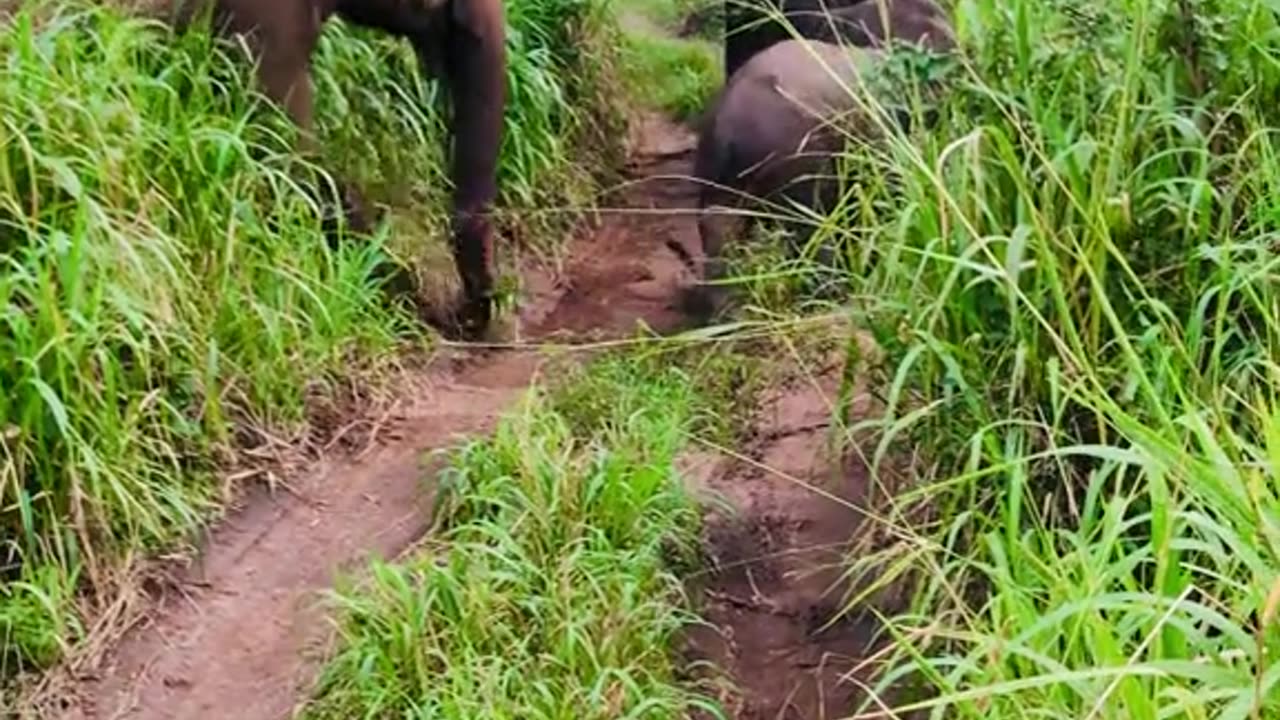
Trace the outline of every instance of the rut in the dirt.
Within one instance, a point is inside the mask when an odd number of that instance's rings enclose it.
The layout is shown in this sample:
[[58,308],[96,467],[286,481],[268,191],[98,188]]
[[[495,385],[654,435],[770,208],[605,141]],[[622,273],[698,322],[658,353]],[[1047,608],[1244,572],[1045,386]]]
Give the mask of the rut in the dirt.
[[[99,663],[74,668],[50,691],[51,703],[30,715],[90,720],[235,718],[239,720],[274,720],[289,716],[306,697],[330,632],[321,602],[336,573],[357,570],[370,556],[393,557],[425,532],[429,509],[421,457],[429,450],[449,446],[465,435],[486,432],[527,387],[539,364],[536,352],[505,351],[476,356],[464,351],[452,358],[456,369],[428,371],[385,436],[396,437],[362,460],[337,462],[291,482],[289,493],[251,493],[241,508],[211,531],[194,566],[180,572],[177,582]],[[533,300],[521,313],[522,335],[530,339],[571,339],[591,330],[612,335],[631,333],[639,319],[658,331],[672,331],[682,320],[672,305],[685,268],[665,247],[666,241],[691,242],[695,225],[687,212],[667,215],[608,213],[595,236],[573,241],[565,278],[526,273]],[[636,175],[687,174],[693,140],[687,129],[653,116],[639,126]],[[692,183],[664,179],[628,185],[619,204],[640,208],[693,206]]]
[[735,720],[824,720],[847,717],[866,692],[857,681],[867,679],[875,627],[871,622],[839,613],[847,587],[842,581],[842,562],[850,542],[862,529],[871,480],[863,464],[831,453],[830,436],[833,402],[840,384],[840,361],[834,360],[825,367],[808,370],[806,379],[770,389],[754,428],[754,440],[741,451],[742,458],[709,457],[690,466],[694,484],[727,500],[732,513],[713,512],[706,520],[706,551],[713,565],[691,585],[702,594],[701,607],[706,626],[695,626],[687,639],[692,657],[710,661],[730,677],[737,690],[722,700]]

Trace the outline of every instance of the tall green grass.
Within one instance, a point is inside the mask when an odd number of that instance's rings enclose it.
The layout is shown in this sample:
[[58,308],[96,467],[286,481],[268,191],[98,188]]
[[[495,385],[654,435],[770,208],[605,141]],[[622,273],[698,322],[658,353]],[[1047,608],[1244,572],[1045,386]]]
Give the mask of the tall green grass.
[[[827,222],[855,269],[846,278],[851,312],[884,349],[884,365],[871,367],[887,409],[862,424],[881,433],[869,455],[888,471],[890,457],[908,449],[919,458],[914,489],[894,499],[900,541],[850,560],[868,593],[910,581],[915,594],[907,608],[888,608],[887,628],[897,644],[877,691],[935,718],[1265,718],[1280,715],[1280,637],[1275,618],[1280,599],[1280,325],[1275,92],[1280,76],[1277,16],[1259,0],[1075,2],[1051,0],[962,0],[953,9],[965,48],[936,125],[851,157],[847,203]],[[882,710],[870,697],[860,709],[871,716]]]
[[679,32],[687,17],[712,3],[685,1],[615,0],[614,4],[623,28],[622,74],[635,101],[642,106],[663,111],[680,121],[692,121],[706,108],[723,82],[719,46],[706,37],[679,37]]
[[[400,564],[374,563],[370,579],[337,593],[341,648],[328,665],[305,717],[574,718],[684,718],[697,708],[719,714],[714,704],[685,685],[675,657],[680,630],[695,619],[675,570],[696,554],[699,513],[675,472],[674,461],[700,411],[690,378],[672,367],[656,369],[634,360],[612,358],[575,377],[568,394],[536,390],[506,416],[491,438],[471,442],[454,452],[443,475],[437,505],[439,526],[426,545]],[[588,401],[601,393],[612,399],[606,407]]]
[[[246,65],[232,47],[198,31],[174,39],[159,25],[97,3],[53,0],[27,3],[0,31],[0,366],[0,673],[53,662],[84,635],[84,615],[109,596],[124,550],[148,552],[168,544],[209,516],[225,497],[219,471],[235,462],[236,452],[274,437],[303,437],[312,404],[348,386],[377,382],[403,344],[422,335],[415,322],[384,302],[375,271],[392,250],[418,258],[441,250],[447,179],[441,163],[444,127],[437,110],[438,83],[423,82],[404,44],[332,23],[314,60],[318,122],[326,165],[392,209],[397,231],[330,248],[321,234],[312,185],[324,175],[294,159],[292,126],[256,93]],[[576,168],[575,140],[618,120],[606,87],[612,67],[610,44],[595,44],[612,32],[596,1],[510,2],[511,98],[501,162],[502,204],[510,231],[531,217],[542,234],[564,226],[566,215],[544,212],[582,196],[592,180]],[[573,62],[592,54],[603,64],[579,74]],[[451,265],[428,282],[451,281]],[[611,157],[607,146],[591,159]]]
[[709,104],[722,84],[722,73],[714,46],[704,40],[686,40],[637,30],[627,33],[625,48],[626,72],[635,96],[644,106],[660,109],[676,119],[683,121],[694,121]]

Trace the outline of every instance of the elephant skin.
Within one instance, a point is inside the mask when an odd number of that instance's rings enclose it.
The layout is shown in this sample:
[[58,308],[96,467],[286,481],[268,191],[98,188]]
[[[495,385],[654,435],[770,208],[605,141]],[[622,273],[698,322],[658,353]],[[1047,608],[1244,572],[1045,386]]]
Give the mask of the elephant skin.
[[[266,95],[283,106],[302,131],[304,151],[313,148],[310,60],[325,22],[335,16],[409,40],[425,70],[443,77],[453,102],[453,154],[451,176],[455,186],[451,221],[452,249],[463,289],[463,302],[454,321],[466,335],[484,332],[491,320],[493,230],[488,215],[497,193],[497,168],[506,99],[505,19],[501,0],[210,0],[212,8],[193,0],[177,10],[177,26],[188,26],[197,13],[211,10],[216,31],[246,37],[258,63],[258,79]],[[343,189],[348,213],[360,203],[349,188]]]
[[[954,48],[954,38],[944,11],[932,0],[725,0],[725,16],[724,69],[726,78],[731,78],[743,64],[756,54],[781,41],[798,38],[849,44],[859,47],[882,47],[888,38],[911,43],[936,52],[948,52]],[[769,14],[769,7],[782,13],[785,24]]]
[[[694,176],[700,185],[698,229],[702,245],[703,282],[690,288],[684,300],[686,312],[703,322],[720,309],[726,298],[725,290],[712,284],[725,276],[722,252],[725,240],[745,222],[739,208],[761,201],[787,206],[790,202],[821,211],[833,206],[839,188],[834,179],[836,154],[843,148],[844,132],[870,133],[870,128],[859,128],[843,120],[838,124],[830,121],[836,116],[857,119],[859,75],[864,74],[882,59],[882,51],[807,40],[789,40],[774,44],[750,59],[728,82],[701,124],[695,158]],[[798,230],[798,221],[791,221],[791,229]]]

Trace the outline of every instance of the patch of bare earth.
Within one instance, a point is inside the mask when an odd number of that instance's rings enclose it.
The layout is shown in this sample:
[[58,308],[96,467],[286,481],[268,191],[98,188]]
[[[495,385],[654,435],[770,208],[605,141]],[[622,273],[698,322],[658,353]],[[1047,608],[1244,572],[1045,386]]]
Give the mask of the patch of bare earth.
[[728,502],[726,510],[713,510],[706,519],[705,542],[711,566],[690,584],[700,596],[700,609],[706,625],[693,627],[686,640],[692,659],[710,661],[731,679],[735,688],[721,699],[736,720],[823,720],[847,717],[867,692],[859,681],[870,676],[875,624],[857,614],[841,617],[842,601],[850,589],[843,579],[841,563],[853,539],[870,527],[863,511],[869,500],[871,485],[865,465],[833,449],[831,423],[840,377],[840,364],[832,362],[769,391],[754,425],[753,440],[734,456],[700,454],[690,467],[694,484]]

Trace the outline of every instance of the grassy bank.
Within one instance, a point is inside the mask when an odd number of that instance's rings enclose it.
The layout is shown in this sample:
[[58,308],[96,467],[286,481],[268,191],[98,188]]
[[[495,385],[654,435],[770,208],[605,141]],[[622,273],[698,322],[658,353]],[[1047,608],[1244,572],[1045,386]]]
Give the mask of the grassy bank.
[[[691,121],[699,115],[722,84],[721,54],[719,45],[720,29],[707,9],[715,10],[718,4],[700,0],[616,0],[615,6],[624,29],[622,52],[623,74],[636,101],[645,106],[663,111],[680,120]],[[686,29],[689,18],[708,16],[707,22]]]
[[703,412],[708,396],[694,392],[695,382],[663,357],[645,359],[618,355],[578,372],[552,389],[534,389],[523,404],[508,414],[491,438],[475,441],[454,452],[441,479],[437,527],[428,544],[397,564],[376,563],[368,581],[339,591],[340,650],[328,666],[305,718],[331,718],[395,716],[564,718],[685,717],[696,708],[717,712],[712,701],[693,691],[676,659],[678,631],[696,618],[676,572],[696,558],[700,513],[673,466],[690,430],[712,431],[720,422]]
[[900,641],[883,679],[916,688],[915,701],[937,718],[1264,718],[1280,714],[1280,629],[1280,460],[1278,279],[1274,92],[1280,77],[1276,17],[1263,2],[1236,0],[1065,4],[1044,0],[976,0],[958,17],[967,60],[954,74],[936,127],[851,159],[856,185],[828,228],[854,269],[844,277],[850,311],[885,351],[885,364],[871,368],[888,410],[862,424],[881,433],[881,451],[917,457],[915,490],[895,500],[894,516],[905,539],[851,561],[872,589],[914,582],[911,607],[895,609],[889,626]]
[[[242,450],[269,442],[324,437],[314,414],[378,384],[403,346],[423,338],[417,323],[384,301],[375,270],[393,253],[430,268],[432,285],[453,282],[443,229],[446,174],[441,164],[444,127],[434,105],[438,84],[423,82],[405,45],[333,23],[316,56],[317,118],[328,168],[357,181],[373,200],[389,207],[392,221],[367,241],[328,246],[312,199],[320,172],[293,159],[293,130],[277,110],[261,102],[234,50],[199,32],[171,39],[159,25],[87,2],[60,0],[26,5],[0,33],[0,258],[0,676],[52,662],[84,636],[84,618],[110,597],[123,558],[166,546],[214,512],[232,489],[223,480]],[[591,180],[572,148],[616,136],[617,110],[606,103],[613,70],[609,18],[596,2],[509,2],[511,99],[501,163],[503,223],[546,251],[571,216],[554,210],[590,191]],[[607,165],[617,150],[606,144],[588,148],[596,165]]]

